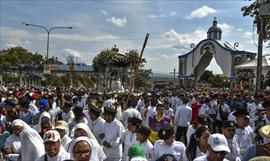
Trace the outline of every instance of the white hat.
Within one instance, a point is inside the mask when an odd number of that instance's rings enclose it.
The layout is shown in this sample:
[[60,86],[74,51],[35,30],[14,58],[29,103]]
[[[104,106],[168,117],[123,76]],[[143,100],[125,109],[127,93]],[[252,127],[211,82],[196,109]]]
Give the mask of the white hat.
[[43,137],[44,141],[44,142],[51,141],[55,142],[60,141],[61,138],[59,132],[55,130],[50,130],[46,132],[45,132]]
[[225,151],[229,153],[230,153],[230,150],[228,146],[228,143],[224,135],[216,133],[217,134],[212,134],[208,139],[208,143],[211,147],[213,150],[214,151],[218,152],[221,151]]
[[259,134],[264,137],[268,139],[270,139],[270,125],[264,125],[266,126],[262,126],[259,130]]

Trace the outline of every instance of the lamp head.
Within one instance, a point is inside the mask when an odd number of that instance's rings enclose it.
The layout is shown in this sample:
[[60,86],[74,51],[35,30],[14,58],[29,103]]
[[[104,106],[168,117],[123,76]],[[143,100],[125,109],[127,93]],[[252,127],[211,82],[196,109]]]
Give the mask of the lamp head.
[[22,24],[26,26],[29,26],[29,24],[24,22]]

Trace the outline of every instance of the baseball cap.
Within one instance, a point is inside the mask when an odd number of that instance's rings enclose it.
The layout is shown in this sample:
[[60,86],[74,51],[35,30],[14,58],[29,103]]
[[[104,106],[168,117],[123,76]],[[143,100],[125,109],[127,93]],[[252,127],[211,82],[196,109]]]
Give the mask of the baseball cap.
[[211,146],[212,150],[217,152],[221,151],[225,151],[229,153],[230,153],[230,150],[228,146],[228,143],[224,135],[217,133],[216,134],[212,134],[208,139],[208,144]]
[[59,132],[55,130],[50,130],[46,132],[45,132],[43,137],[44,143],[48,141],[56,142],[60,140],[61,138]]
[[169,139],[174,133],[174,128],[173,127],[169,125],[166,125],[162,127],[161,128],[158,133],[158,137],[163,140]]
[[145,156],[144,151],[144,150],[141,146],[137,144],[134,144],[129,148],[128,153],[128,157],[131,159],[135,157],[144,157]]
[[226,128],[236,128],[236,125],[234,121],[230,121],[226,120],[224,122],[223,120],[222,127],[223,128],[225,129]]

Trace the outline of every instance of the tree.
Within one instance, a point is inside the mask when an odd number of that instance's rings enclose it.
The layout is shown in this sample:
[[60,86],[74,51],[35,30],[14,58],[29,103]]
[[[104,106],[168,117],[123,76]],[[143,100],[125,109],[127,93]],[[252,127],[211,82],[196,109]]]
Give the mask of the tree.
[[[254,17],[254,24],[257,24],[258,26],[258,28],[260,28],[260,24],[261,26],[259,19],[259,5],[256,1],[254,2],[248,6],[245,6],[241,8],[242,13],[243,11],[243,16],[249,16]],[[264,39],[269,39],[270,37],[270,17],[269,15],[264,17]],[[270,4],[270,0],[266,0],[266,3]]]

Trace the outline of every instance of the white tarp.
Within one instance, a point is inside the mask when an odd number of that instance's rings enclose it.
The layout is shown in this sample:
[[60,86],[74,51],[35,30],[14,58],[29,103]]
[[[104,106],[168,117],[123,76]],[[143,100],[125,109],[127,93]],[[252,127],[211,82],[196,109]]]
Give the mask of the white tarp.
[[[255,60],[252,60],[248,62],[235,66],[235,69],[256,69],[257,67],[257,59],[253,59]],[[270,54],[266,54],[268,55],[263,55],[262,62],[263,69],[270,69]]]

